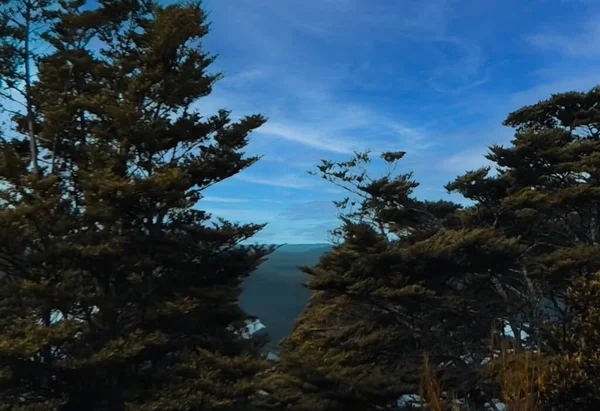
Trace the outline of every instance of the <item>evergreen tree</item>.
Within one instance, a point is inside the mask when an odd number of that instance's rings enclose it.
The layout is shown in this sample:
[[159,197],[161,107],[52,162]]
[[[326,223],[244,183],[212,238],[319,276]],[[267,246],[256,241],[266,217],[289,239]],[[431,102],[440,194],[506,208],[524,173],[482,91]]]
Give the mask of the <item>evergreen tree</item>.
[[241,225],[214,219],[201,209],[202,191],[252,165],[259,158],[243,156],[249,133],[266,120],[258,114],[232,122],[226,110],[206,118],[192,108],[195,101],[208,95],[220,75],[206,72],[214,57],[202,50],[200,40],[209,31],[201,5],[189,3],[161,6],[154,2],[101,0],[95,9],[81,0],[53,3],[53,22],[44,37],[52,52],[36,59],[38,76],[31,89],[31,109],[41,154],[37,173],[30,165],[28,111],[14,116],[16,131],[25,137],[3,140],[0,147],[1,206],[0,211],[0,244],[11,244],[27,262],[27,272],[3,276],[0,291],[3,327],[0,333],[0,406],[12,410],[178,410],[241,409],[253,393],[252,378],[264,365],[239,331],[247,317],[237,305],[241,284],[271,249],[238,245],[264,227],[256,224]]
[[[454,392],[482,404],[486,399],[479,398],[478,363],[490,353],[486,344],[494,320],[503,314],[501,301],[490,280],[493,274],[507,272],[507,264],[522,250],[517,242],[497,235],[493,230],[462,231],[454,214],[460,208],[453,203],[420,201],[411,196],[417,184],[410,174],[393,175],[391,172],[379,179],[371,179],[365,171],[368,154],[359,154],[346,163],[325,162],[320,168],[323,177],[351,191],[353,196],[337,203],[343,211],[341,232],[343,242],[322,258],[316,267],[303,269],[311,276],[308,285],[313,292],[310,302],[298,320],[292,334],[282,342],[280,361],[275,371],[265,378],[266,389],[271,395],[263,397],[260,406],[266,409],[325,410],[362,410],[395,409],[401,394],[418,394],[424,354],[428,355],[445,390]],[[383,153],[382,158],[392,166],[405,153]],[[343,210],[354,202],[359,209]]]
[[515,275],[514,282],[501,284],[507,295],[507,319],[511,322],[518,344],[524,329],[529,335],[526,342],[542,351],[551,364],[542,391],[547,409],[597,409],[597,394],[594,390],[583,393],[595,383],[597,350],[591,342],[589,331],[598,327],[593,314],[594,298],[594,274],[600,267],[598,242],[600,202],[599,180],[600,152],[599,115],[600,89],[596,87],[586,93],[572,92],[557,94],[548,99],[520,109],[509,115],[504,124],[515,128],[515,138],[508,147],[493,145],[486,157],[497,165],[494,174],[489,167],[466,173],[447,186],[449,190],[458,192],[474,201],[474,205],[460,214],[461,222],[468,229],[492,228],[506,238],[517,240],[523,248],[510,270]]
[[[510,303],[514,306],[513,319],[530,324],[526,331],[547,349],[560,350],[561,341],[568,333],[564,293],[573,277],[593,275],[600,267],[598,242],[600,231],[600,191],[599,187],[600,153],[599,114],[600,88],[595,88],[586,93],[572,92],[554,95],[549,99],[521,109],[509,115],[504,124],[516,128],[515,137],[510,147],[492,146],[487,158],[496,164],[496,174],[490,175],[490,167],[467,173],[447,186],[449,190],[458,192],[476,203],[461,216],[464,225],[471,228],[491,227],[509,238],[517,239],[524,247],[524,252],[516,261],[515,279],[520,279],[522,293],[515,293]],[[556,339],[554,333],[543,332],[545,323],[554,322],[558,317],[563,323],[563,337]],[[521,327],[517,327],[517,338]]]
[[600,322],[600,273],[590,278],[579,277],[574,280],[572,285],[567,291],[565,297],[571,319],[570,324],[570,334],[566,336],[564,343],[564,352],[552,358],[542,389],[542,393],[547,410],[597,410],[600,406],[600,330],[598,326]]
[[[347,163],[324,162],[320,169],[325,179],[349,183],[358,197],[359,209],[343,217],[344,242],[307,273],[312,276],[308,286],[315,292],[291,336],[283,343],[280,370],[270,376],[272,402],[308,410],[317,404],[324,410],[340,408],[371,409],[378,406],[393,407],[393,398],[404,392],[417,393],[417,361],[425,351],[431,354],[433,367],[443,362],[438,375],[445,390],[453,391],[476,407],[499,395],[499,387],[480,364],[494,355],[492,344],[509,337],[517,348],[535,343],[546,352],[565,351],[569,326],[564,293],[573,277],[587,278],[600,268],[598,256],[598,135],[598,88],[586,93],[564,93],[510,114],[504,123],[517,129],[511,147],[492,146],[487,158],[497,165],[494,174],[489,167],[468,172],[446,186],[449,191],[460,193],[475,204],[462,210],[446,210],[446,215],[431,213],[428,202],[420,202],[407,195],[415,186],[408,175],[371,181],[363,167],[369,158],[359,155]],[[403,153],[386,153],[384,159],[393,163]],[[561,321],[561,337],[551,330],[557,318]],[[512,335],[505,335],[505,320],[511,327]],[[337,205],[348,206],[349,199]],[[392,351],[393,356],[380,357]]]
[[[38,153],[36,131],[34,127],[34,116],[31,89],[33,77],[32,66],[37,56],[36,51],[36,45],[40,39],[39,33],[52,19],[51,7],[53,0],[1,0],[0,5],[0,84],[2,88],[0,95],[5,102],[9,101],[24,107],[29,141],[30,159],[32,168],[35,173],[39,172],[38,163]],[[4,105],[3,111],[11,113],[17,112]]]

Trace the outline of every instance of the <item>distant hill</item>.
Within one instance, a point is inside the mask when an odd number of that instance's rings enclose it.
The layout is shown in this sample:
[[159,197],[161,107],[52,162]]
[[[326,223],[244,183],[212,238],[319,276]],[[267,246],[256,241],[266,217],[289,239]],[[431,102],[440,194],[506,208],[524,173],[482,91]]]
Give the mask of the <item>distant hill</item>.
[[302,311],[309,299],[310,293],[302,284],[307,280],[307,276],[298,270],[297,266],[311,266],[316,264],[321,256],[332,248],[332,244],[289,244],[281,247],[270,255],[269,259],[262,264],[257,271],[246,280],[240,302],[243,309],[249,314],[259,317],[261,322],[265,325],[271,339],[267,349],[271,351],[276,351],[280,340],[291,332],[296,318]]

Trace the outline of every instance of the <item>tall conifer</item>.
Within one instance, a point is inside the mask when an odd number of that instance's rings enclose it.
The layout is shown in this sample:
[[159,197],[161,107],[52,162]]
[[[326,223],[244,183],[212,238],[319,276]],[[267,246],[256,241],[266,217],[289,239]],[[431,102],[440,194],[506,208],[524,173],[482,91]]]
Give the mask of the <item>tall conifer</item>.
[[[343,241],[314,266],[303,269],[311,277],[307,285],[313,292],[310,302],[298,320],[291,335],[282,342],[280,363],[265,379],[265,389],[271,395],[262,397],[259,406],[268,409],[317,410],[322,411],[396,409],[400,395],[419,393],[424,355],[427,354],[446,391],[481,404],[486,400],[480,396],[479,363],[489,354],[488,341],[493,322],[504,313],[499,296],[490,280],[493,275],[504,272],[521,248],[516,241],[497,236],[493,230],[464,231],[455,216],[460,207],[445,201],[430,202],[417,200],[412,193],[418,185],[409,174],[387,174],[375,180],[367,174],[366,165],[370,160],[368,154],[359,153],[348,162],[336,163],[326,161],[318,168],[323,177],[349,190],[350,197],[337,203],[342,210],[340,233]],[[392,170],[405,153],[384,153],[382,157]]]
[[43,37],[51,52],[36,59],[38,76],[31,88],[31,104],[40,152],[39,171],[32,172],[27,138],[30,130],[28,112],[14,115],[16,130],[23,136],[4,140],[1,145],[2,207],[0,211],[0,241],[18,249],[30,268],[25,274],[5,276],[2,281],[3,326],[0,335],[0,404],[10,410],[178,410],[239,409],[252,394],[251,379],[263,365],[238,331],[247,317],[236,304],[243,281],[270,250],[260,246],[239,246],[263,227],[257,224],[242,225],[214,219],[202,209],[202,191],[252,165],[259,158],[243,156],[249,134],[266,120],[258,114],[233,122],[225,109],[208,116],[194,109],[194,102],[209,95],[220,75],[207,71],[214,58],[200,46],[209,29],[200,3],[161,5],[152,1],[99,1],[96,8],[78,0],[53,4],[53,22]]

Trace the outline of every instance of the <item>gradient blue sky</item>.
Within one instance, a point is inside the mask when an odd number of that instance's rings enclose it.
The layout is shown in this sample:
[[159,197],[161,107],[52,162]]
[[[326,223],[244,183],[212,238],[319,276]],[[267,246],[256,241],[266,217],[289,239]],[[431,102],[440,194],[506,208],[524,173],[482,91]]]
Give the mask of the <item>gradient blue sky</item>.
[[[552,93],[574,90],[584,91],[600,83],[600,0],[371,0],[203,0],[213,26],[204,43],[206,50],[220,55],[212,69],[226,74],[210,95],[196,104],[204,115],[214,114],[220,108],[230,109],[234,118],[261,112],[270,120],[252,136],[247,153],[265,155],[261,161],[243,172],[208,189],[198,207],[232,221],[269,223],[251,242],[282,243],[320,243],[328,241],[327,231],[338,225],[332,200],[343,198],[344,192],[327,182],[306,173],[323,159],[346,161],[354,150],[372,149],[375,155],[382,151],[401,150],[409,152],[401,162],[400,171],[413,171],[421,186],[416,190],[419,198],[463,200],[447,194],[442,186],[459,174],[486,164],[483,155],[490,144],[510,142],[512,130],[500,124],[510,111],[548,97]],[[382,170],[374,167],[374,176]]]
[[403,170],[412,170],[421,185],[416,195],[429,199],[446,198],[461,200],[446,194],[443,185],[466,170],[477,168],[487,161],[482,157],[490,143],[508,143],[513,132],[500,124],[510,111],[548,97],[551,93],[572,90],[587,90],[600,82],[600,1],[570,0],[382,0],[370,2],[363,0],[206,0],[213,29],[204,42],[207,49],[220,55],[213,68],[224,72],[226,77],[217,85],[213,94],[199,103],[200,110],[211,114],[219,108],[230,108],[234,117],[260,112],[270,119],[253,137],[247,153],[265,155],[258,164],[208,190],[200,207],[232,221],[270,223],[254,240],[272,243],[317,243],[327,241],[327,230],[337,226],[336,213],[330,201],[344,196],[330,184],[305,173],[322,159],[347,160],[354,150],[403,150],[409,152],[402,163]]

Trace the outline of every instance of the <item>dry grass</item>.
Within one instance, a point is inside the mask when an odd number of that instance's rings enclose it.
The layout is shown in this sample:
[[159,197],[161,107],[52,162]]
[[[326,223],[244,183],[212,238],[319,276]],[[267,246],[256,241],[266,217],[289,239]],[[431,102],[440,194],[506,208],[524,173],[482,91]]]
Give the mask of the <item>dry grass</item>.
[[434,375],[433,375],[428,355],[424,354],[424,364],[423,373],[421,381],[420,397],[429,407],[430,410],[435,411],[442,411],[441,390],[438,382]]
[[[500,349],[491,350],[495,357],[490,366],[492,373],[497,378],[501,391],[500,397],[505,406],[504,411],[540,411],[542,408],[537,394],[544,377],[545,363],[539,353],[514,350],[509,348],[506,344],[502,344]],[[432,370],[429,357],[425,355],[420,395],[426,408],[431,411],[447,411],[442,400],[442,390]],[[462,411],[455,396],[451,411]]]
[[503,402],[506,404],[506,411],[537,411],[541,409],[537,392],[543,381],[545,365],[541,355],[536,352],[529,352],[509,351],[506,345],[502,344],[500,352],[500,384],[502,391]]

